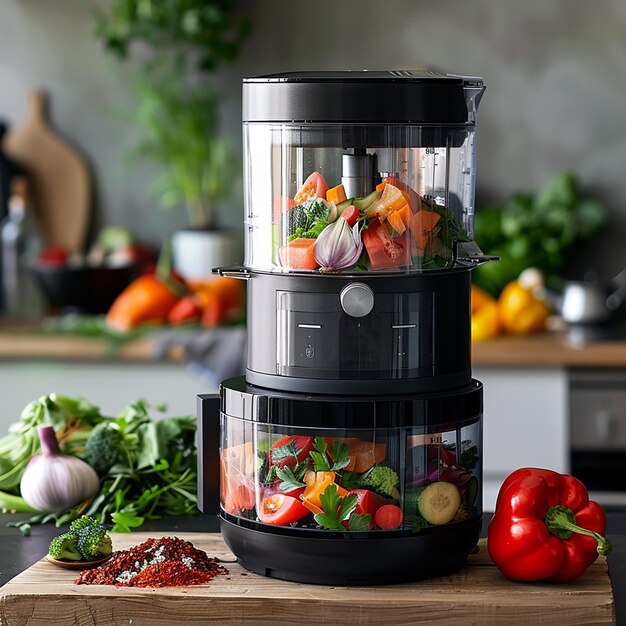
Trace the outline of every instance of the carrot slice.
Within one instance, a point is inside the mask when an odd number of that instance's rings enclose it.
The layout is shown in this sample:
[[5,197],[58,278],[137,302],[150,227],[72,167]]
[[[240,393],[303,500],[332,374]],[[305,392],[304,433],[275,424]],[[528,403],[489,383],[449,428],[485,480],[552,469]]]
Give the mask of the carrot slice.
[[421,210],[411,216],[410,229],[417,243],[418,247],[422,251],[426,249],[429,240],[432,234],[432,231],[440,219],[440,215],[437,212]]
[[279,257],[283,267],[296,270],[313,270],[319,266],[314,255],[314,246],[316,239],[300,238],[296,238],[284,246],[279,249]]

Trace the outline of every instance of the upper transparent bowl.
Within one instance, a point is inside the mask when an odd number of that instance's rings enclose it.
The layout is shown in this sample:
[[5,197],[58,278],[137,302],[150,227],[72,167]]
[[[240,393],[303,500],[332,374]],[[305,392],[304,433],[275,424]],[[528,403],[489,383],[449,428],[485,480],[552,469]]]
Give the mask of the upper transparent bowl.
[[243,79],[243,98],[246,226],[246,266],[255,271],[313,273],[411,272],[451,268],[461,261],[478,262],[481,253],[472,243],[475,181],[475,132],[477,107],[484,91],[483,79],[423,69],[411,70],[284,73]]

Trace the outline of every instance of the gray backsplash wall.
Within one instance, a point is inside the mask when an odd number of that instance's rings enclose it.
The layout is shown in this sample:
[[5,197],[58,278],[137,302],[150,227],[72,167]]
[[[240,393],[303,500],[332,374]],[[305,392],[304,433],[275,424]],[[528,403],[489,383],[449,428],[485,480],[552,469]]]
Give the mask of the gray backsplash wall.
[[[221,72],[219,79],[224,95],[224,129],[240,150],[240,78],[245,75],[302,69],[402,68],[428,63],[456,73],[482,74],[488,87],[479,112],[478,206],[488,200],[501,200],[515,190],[534,190],[563,168],[578,173],[585,187],[610,207],[613,227],[582,251],[569,273],[576,276],[588,265],[609,276],[626,264],[626,98],[626,3],[621,0],[525,0],[440,0],[436,3],[419,0],[315,0],[249,0],[241,5],[253,18],[255,30],[237,64]],[[53,122],[90,157],[98,186],[98,223],[126,223],[153,242],[185,223],[184,212],[163,212],[147,191],[150,179],[148,165],[129,167],[124,156],[138,134],[120,113],[132,105],[129,68],[120,66],[104,53],[93,35],[92,4],[83,0],[0,0],[0,115],[17,124],[22,118],[29,90],[40,85],[51,91]],[[240,228],[242,207],[223,207],[222,223]]]

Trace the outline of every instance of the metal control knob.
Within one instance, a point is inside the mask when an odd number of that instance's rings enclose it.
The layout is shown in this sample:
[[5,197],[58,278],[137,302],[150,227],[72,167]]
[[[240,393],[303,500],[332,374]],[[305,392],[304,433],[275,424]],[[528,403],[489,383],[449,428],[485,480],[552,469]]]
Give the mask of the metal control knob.
[[367,315],[372,311],[374,304],[374,294],[370,287],[362,283],[351,283],[342,289],[340,293],[340,300],[342,308],[346,314],[355,317],[363,317]]

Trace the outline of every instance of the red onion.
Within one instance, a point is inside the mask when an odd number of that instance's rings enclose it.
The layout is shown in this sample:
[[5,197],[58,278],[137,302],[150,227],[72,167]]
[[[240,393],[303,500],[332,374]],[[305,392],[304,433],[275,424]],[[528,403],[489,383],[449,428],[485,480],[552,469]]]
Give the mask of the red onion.
[[99,488],[99,478],[94,469],[86,463],[76,457],[61,453],[54,430],[51,426],[39,426],[38,431],[42,453],[31,458],[26,468],[20,484],[20,488],[23,499],[36,510],[48,512],[61,512],[71,508],[96,494]]
[[321,271],[331,271],[343,269],[355,265],[361,254],[363,246],[360,233],[361,224],[358,222],[351,228],[344,219],[339,218],[324,229],[317,239],[314,246],[314,256],[319,265]]

